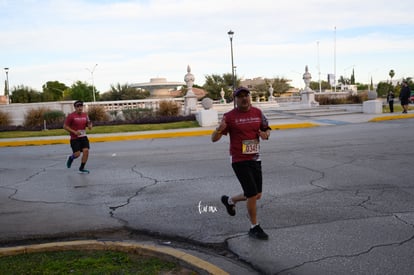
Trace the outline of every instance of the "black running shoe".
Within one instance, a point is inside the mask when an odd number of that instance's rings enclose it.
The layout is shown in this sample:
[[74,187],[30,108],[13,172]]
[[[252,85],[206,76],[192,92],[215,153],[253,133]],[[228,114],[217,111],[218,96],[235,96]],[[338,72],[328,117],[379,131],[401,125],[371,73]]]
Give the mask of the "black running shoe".
[[66,164],[67,168],[70,168],[72,164],[73,160],[72,155],[69,155],[67,159]]
[[256,225],[256,226],[250,229],[249,232],[249,236],[257,239],[264,240],[268,240],[268,236],[263,230],[260,226],[261,225]]
[[223,203],[226,208],[228,213],[230,216],[234,216],[236,215],[235,206],[234,204],[230,205],[228,202],[229,197],[224,195],[221,198],[222,203]]

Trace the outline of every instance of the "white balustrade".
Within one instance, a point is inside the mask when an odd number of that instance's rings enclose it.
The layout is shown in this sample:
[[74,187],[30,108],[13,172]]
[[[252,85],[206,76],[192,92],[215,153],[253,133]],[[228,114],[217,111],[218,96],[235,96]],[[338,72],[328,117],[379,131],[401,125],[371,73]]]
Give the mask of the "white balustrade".
[[[73,104],[74,101],[58,101],[56,102],[25,103],[0,104],[0,110],[10,114],[12,122],[11,125],[23,125],[26,114],[28,110],[40,108],[40,107],[47,108],[51,110],[59,110],[66,114],[74,111]],[[157,110],[159,109],[159,103],[166,100],[173,101],[181,105],[181,113],[184,114],[184,97],[178,98],[151,99],[131,100],[107,101],[85,102],[85,110],[91,106],[102,106],[107,112],[116,111],[120,111],[126,109],[135,109],[137,108]],[[233,103],[223,103],[219,100],[213,101],[213,108],[219,112],[225,112],[231,110],[233,107]],[[274,99],[282,106],[289,104],[295,104],[300,102],[300,97],[293,96],[291,97],[278,97]],[[279,108],[273,102],[253,102],[252,105],[262,108]],[[200,101],[198,101],[196,106],[197,110],[203,110],[203,108]]]

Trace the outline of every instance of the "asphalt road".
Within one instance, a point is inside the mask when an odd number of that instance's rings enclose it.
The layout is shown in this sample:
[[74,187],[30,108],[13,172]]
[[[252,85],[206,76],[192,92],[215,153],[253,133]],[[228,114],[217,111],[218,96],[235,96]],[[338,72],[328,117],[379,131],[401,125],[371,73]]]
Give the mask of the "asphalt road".
[[173,240],[178,239],[206,246],[224,245],[244,262],[250,264],[259,274],[411,274],[414,269],[414,184],[413,177],[414,149],[414,118],[372,123],[362,123],[278,131],[273,131],[270,140],[262,143],[264,184],[263,198],[259,203],[259,221],[270,237],[269,241],[252,240],[247,235],[249,224],[244,203],[238,204],[236,217],[229,217],[220,202],[220,195],[239,193],[240,188],[231,168],[228,156],[228,137],[213,144],[208,136],[138,140],[102,143],[93,143],[87,168],[92,171],[89,175],[77,174],[78,159],[70,170],[65,167],[65,159],[70,150],[69,145],[55,145],[0,148],[0,242],[4,243],[47,236],[62,236],[101,230],[134,230]]

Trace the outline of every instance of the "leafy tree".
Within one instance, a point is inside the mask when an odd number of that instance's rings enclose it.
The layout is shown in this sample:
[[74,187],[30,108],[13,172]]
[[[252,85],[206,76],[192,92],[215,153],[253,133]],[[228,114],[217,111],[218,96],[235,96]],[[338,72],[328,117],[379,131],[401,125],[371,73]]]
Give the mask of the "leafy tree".
[[216,100],[220,98],[220,92],[223,87],[223,90],[227,91],[227,86],[224,82],[224,81],[223,77],[217,74],[211,74],[213,75],[209,75],[205,76],[205,83],[203,87],[207,93],[209,97],[213,99],[214,100]]
[[288,83],[291,81],[284,78],[275,78],[271,80],[273,89],[274,89],[274,94],[278,94],[279,95],[284,93],[288,91],[291,87],[292,86]]
[[41,94],[40,92],[28,87],[21,85],[19,85],[13,89],[12,93],[10,97],[12,103],[28,103],[41,102]]
[[[69,89],[64,92],[64,98],[67,100],[81,100],[87,102],[92,102],[93,100],[93,90],[94,92],[93,86],[92,86],[85,82],[78,81],[72,85]],[[97,98],[99,98],[99,92],[95,92],[96,99]]]
[[[315,91],[319,91],[319,82],[311,81],[310,84],[310,88]],[[330,88],[330,84],[326,81],[321,80],[321,90],[329,90]]]
[[68,87],[63,83],[61,83],[57,81],[48,81],[47,83],[42,86],[43,90],[42,97],[42,101],[46,102],[47,101],[59,101],[63,99],[63,97],[64,91],[68,89]]
[[[228,73],[224,73],[222,77],[223,77],[224,83],[227,84],[227,85],[232,92],[233,90],[233,78],[232,74]],[[236,88],[240,86],[240,79],[237,78],[237,75],[235,75],[235,88],[238,89]]]
[[369,85],[367,84],[356,83],[357,87],[357,90],[368,90]]
[[389,91],[393,91],[393,85],[391,83],[385,82],[379,82],[377,86],[377,93],[379,97],[385,97],[388,93]]
[[251,89],[251,94],[252,100],[256,100],[257,97],[261,98],[263,97],[267,98],[269,95],[269,90],[270,84],[269,80],[266,80],[265,78],[265,82],[255,85]]
[[344,85],[351,83],[351,80],[341,75],[339,79],[338,78],[338,83],[342,83]]
[[[226,98],[228,102],[233,100],[233,81],[232,74],[227,73],[222,75],[214,74],[205,76],[205,82],[202,88],[207,92],[207,96],[214,100],[218,100],[222,98],[220,94],[222,88],[225,93],[224,97]],[[237,88],[240,84],[240,80],[235,75],[235,82]]]

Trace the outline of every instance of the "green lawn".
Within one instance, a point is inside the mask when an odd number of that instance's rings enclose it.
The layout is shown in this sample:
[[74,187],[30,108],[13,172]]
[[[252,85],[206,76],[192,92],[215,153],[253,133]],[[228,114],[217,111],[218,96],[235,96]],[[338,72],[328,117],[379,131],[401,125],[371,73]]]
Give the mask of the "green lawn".
[[[200,127],[196,121],[184,121],[180,122],[176,122],[155,124],[129,124],[121,125],[103,126],[99,126],[93,127],[92,131],[88,131],[88,134],[116,133],[125,132],[137,132],[142,131],[161,130],[174,129],[191,128]],[[0,138],[14,138],[31,137],[54,136],[61,136],[70,135],[65,130],[61,129],[52,129],[54,130],[32,131],[10,131],[0,132]]]
[[[402,113],[402,106],[399,104],[394,104],[394,113]],[[383,112],[386,113],[390,113],[390,111],[388,103],[387,104],[383,106]],[[412,104],[411,103],[408,107],[409,112],[410,111],[414,110],[414,105]]]
[[48,252],[23,254],[17,255],[0,257],[0,274],[46,274],[55,275],[66,274],[83,275],[128,274],[143,274],[147,275],[156,274],[197,274],[174,263],[155,258],[115,251],[90,251],[70,251]]

